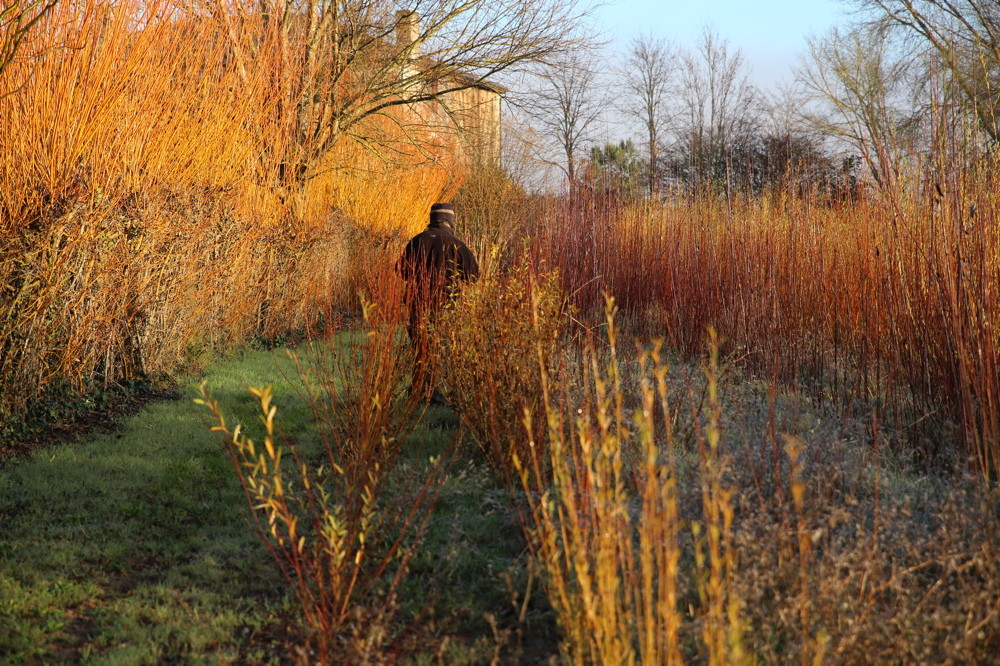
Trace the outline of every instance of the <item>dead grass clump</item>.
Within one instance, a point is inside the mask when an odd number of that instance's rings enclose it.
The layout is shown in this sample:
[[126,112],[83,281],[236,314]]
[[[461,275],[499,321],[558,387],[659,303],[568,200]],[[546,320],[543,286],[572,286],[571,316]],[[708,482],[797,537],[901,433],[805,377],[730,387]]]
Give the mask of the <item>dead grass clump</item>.
[[879,495],[839,497],[839,501],[813,499],[824,492],[824,474],[804,474],[792,483],[801,490],[802,502],[776,514],[748,504],[739,513],[734,534],[739,573],[734,578],[751,631],[747,635],[748,648],[768,663],[785,663],[824,654],[840,663],[985,663],[991,660],[1000,634],[1000,572],[994,519],[983,510],[974,492],[955,490],[955,480],[934,480],[904,489],[883,488]]

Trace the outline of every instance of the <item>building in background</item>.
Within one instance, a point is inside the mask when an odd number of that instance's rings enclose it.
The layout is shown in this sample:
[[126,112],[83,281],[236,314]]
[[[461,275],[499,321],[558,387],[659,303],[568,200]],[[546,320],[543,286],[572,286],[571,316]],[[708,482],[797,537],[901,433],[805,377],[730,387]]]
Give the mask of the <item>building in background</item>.
[[[481,80],[460,71],[443,71],[440,76],[416,76],[421,70],[426,71],[437,65],[431,59],[420,55],[418,48],[413,48],[408,63],[402,70],[399,76],[420,81],[420,88],[411,90],[410,94],[416,96],[437,96],[437,101],[415,101],[413,112],[436,131],[443,133],[454,132],[461,152],[460,160],[469,165],[495,166],[499,164],[501,153],[501,101],[507,90],[502,86]],[[409,48],[420,34],[419,14],[404,10],[397,13],[396,49]]]

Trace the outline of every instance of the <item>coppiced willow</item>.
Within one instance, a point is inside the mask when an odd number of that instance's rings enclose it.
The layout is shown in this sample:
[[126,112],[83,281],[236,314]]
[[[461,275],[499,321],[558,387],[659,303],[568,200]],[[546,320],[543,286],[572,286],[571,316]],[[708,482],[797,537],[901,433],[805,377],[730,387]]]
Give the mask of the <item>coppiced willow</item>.
[[[20,418],[42,395],[85,392],[137,377],[171,373],[212,352],[241,343],[254,336],[272,337],[284,330],[312,327],[328,303],[353,301],[361,263],[371,264],[393,240],[410,232],[432,202],[453,193],[464,173],[454,156],[453,137],[434,127],[412,127],[405,105],[387,109],[367,124],[366,144],[344,133],[316,158],[318,172],[291,197],[274,179],[275,169],[286,161],[289,136],[283,131],[290,70],[280,67],[268,12],[240,12],[237,6],[216,7],[215,13],[173,2],[67,0],[56,4],[13,3],[3,10],[4,44],[20,38],[15,54],[0,70],[0,360],[0,420]],[[374,149],[376,145],[397,145],[391,161]],[[236,59],[244,46],[257,54],[255,58]]]
[[[639,374],[638,397],[624,385],[614,317],[614,300],[607,303],[607,348],[603,354],[587,348],[582,376],[572,384],[543,372],[544,407],[536,415],[525,409],[526,456],[513,458],[525,497],[523,515],[529,546],[538,564],[562,634],[562,650],[570,664],[681,664],[684,634],[696,633],[699,639],[698,653],[708,664],[740,664],[747,660],[741,635],[740,602],[733,581],[738,574],[731,539],[733,524],[733,490],[726,487],[719,444],[721,411],[717,390],[717,341],[713,338],[706,374],[710,410],[698,441],[702,508],[700,517],[680,514],[673,424],[676,412],[667,383],[668,368],[661,341],[639,354],[634,363]],[[693,534],[693,563],[681,564],[683,529]],[[681,594],[694,580],[699,606],[681,609]],[[540,438],[533,420],[545,421]]]
[[[850,204],[827,205],[817,194],[798,198],[779,191],[756,197],[702,195],[692,200],[676,198],[660,206],[629,205],[607,197],[581,197],[572,205],[550,204],[532,229],[534,252],[558,272],[565,290],[583,322],[600,322],[603,289],[614,295],[629,326],[666,335],[672,347],[694,354],[701,350],[705,328],[714,326],[723,341],[723,353],[739,353],[746,367],[765,376],[803,385],[842,406],[877,396],[880,416],[895,415],[915,459],[929,461],[948,454],[969,455],[984,481],[1000,476],[1000,393],[1000,291],[1000,237],[994,161],[968,171],[960,150],[952,158],[941,157],[941,195],[932,187],[897,190],[890,198],[866,198]],[[935,432],[942,418],[961,425],[959,442],[950,442]]]
[[[411,359],[399,330],[406,313],[402,288],[396,280],[396,288],[380,291],[378,303],[365,302],[363,330],[359,336],[331,328],[324,340],[293,356],[303,384],[303,397],[318,425],[320,446],[280,440],[277,409],[271,387],[251,388],[264,429],[261,441],[252,439],[242,424],[231,426],[203,383],[198,403],[207,409],[244,489],[255,529],[293,591],[313,653],[303,660],[321,663],[372,663],[382,660],[384,647],[392,642],[392,620],[397,607],[396,595],[441,486],[451,450],[433,460],[421,486],[390,495],[384,491],[405,440],[421,415],[418,393],[407,392]],[[381,284],[392,284],[392,276],[382,276]]]

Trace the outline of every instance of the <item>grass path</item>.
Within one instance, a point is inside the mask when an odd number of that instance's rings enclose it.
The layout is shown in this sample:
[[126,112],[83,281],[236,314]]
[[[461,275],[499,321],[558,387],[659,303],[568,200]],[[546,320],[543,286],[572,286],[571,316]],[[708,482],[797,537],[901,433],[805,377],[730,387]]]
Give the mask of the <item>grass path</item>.
[[[175,663],[272,663],[289,661],[296,641],[285,586],[247,522],[243,495],[229,462],[193,403],[197,381],[182,386],[180,399],[149,404],[141,412],[124,420],[113,433],[83,436],[77,441],[45,448],[0,468],[0,663],[74,662],[112,664]],[[513,613],[504,579],[515,589],[525,578],[519,535],[502,494],[483,465],[464,455],[447,480],[423,550],[413,562],[399,613],[413,661],[420,663],[439,653],[454,663],[487,661],[511,635],[509,617]],[[256,424],[256,407],[245,387],[273,384],[283,433],[304,441],[312,435],[308,410],[295,393],[296,373],[286,354],[256,351],[218,364],[206,371],[205,380],[232,423]],[[400,464],[399,475],[418,475],[425,456],[451,439],[457,421],[447,408],[429,409],[411,452]],[[556,648],[544,639],[542,652]]]

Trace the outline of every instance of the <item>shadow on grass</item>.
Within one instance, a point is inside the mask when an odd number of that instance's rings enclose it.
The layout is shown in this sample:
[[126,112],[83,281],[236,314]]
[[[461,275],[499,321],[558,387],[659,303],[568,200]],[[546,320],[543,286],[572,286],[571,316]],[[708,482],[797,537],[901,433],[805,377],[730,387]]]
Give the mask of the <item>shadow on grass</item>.
[[[195,410],[190,386],[181,399],[151,404],[112,432],[46,448],[5,468],[0,479],[0,655],[9,663],[57,660],[115,663],[212,662],[268,663],[281,660],[289,652],[280,645],[290,640],[285,586],[247,521],[245,499],[227,456]],[[215,393],[237,419],[253,414],[251,395],[235,384],[251,383],[263,372],[275,380],[274,361],[269,353],[225,363],[209,375],[225,388]],[[308,423],[300,416],[304,406],[288,385],[277,398],[300,427],[295,436],[308,436]]]

